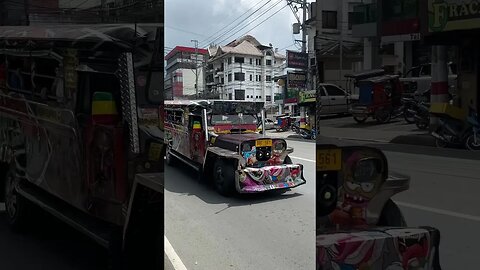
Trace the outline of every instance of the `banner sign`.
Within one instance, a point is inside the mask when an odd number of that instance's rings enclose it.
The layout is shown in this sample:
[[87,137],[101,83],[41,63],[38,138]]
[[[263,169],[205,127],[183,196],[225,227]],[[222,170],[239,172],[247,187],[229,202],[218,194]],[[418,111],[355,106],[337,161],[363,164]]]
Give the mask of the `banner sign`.
[[285,103],[297,103],[298,101],[298,96],[300,91],[305,91],[306,89],[307,80],[307,76],[306,72],[288,72],[287,75],[287,83],[285,99]]
[[304,69],[308,69],[308,54],[306,53],[296,52],[287,50],[287,68]]
[[428,8],[429,32],[442,32],[456,30],[460,30],[480,28],[480,2],[477,0],[428,0]]

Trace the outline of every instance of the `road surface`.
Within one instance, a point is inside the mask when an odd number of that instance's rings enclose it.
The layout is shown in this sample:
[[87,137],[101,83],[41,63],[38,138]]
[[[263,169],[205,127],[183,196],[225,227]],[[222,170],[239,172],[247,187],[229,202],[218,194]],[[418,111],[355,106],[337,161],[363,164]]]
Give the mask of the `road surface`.
[[315,269],[315,227],[314,206],[315,190],[314,143],[288,141],[289,145],[295,147],[295,152],[291,155],[293,162],[304,164],[306,184],[292,190],[282,195],[243,196],[239,198],[226,198],[216,193],[214,189],[196,182],[195,172],[188,170],[186,166],[166,167],[165,198],[165,220],[166,236],[175,252],[188,270],[220,270],[235,269],[239,270],[262,269],[290,270],[295,269]]
[[411,176],[411,185],[410,190],[396,195],[393,199],[400,205],[409,226],[419,226],[426,225],[438,228],[441,234],[440,255],[441,264],[443,269],[476,269],[478,265],[478,254],[480,243],[480,198],[479,194],[480,186],[480,160],[462,159],[431,155],[414,154],[398,152],[386,152],[391,169]]

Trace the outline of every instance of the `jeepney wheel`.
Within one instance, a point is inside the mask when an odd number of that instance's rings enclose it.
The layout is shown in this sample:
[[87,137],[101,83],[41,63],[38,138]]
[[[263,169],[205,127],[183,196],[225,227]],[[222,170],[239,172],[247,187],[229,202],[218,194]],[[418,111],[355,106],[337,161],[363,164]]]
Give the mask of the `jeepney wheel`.
[[214,175],[214,184],[217,192],[224,196],[228,196],[232,195],[235,190],[235,169],[233,165],[233,162],[229,162],[223,159],[219,158],[215,162],[213,173]]
[[382,124],[388,122],[391,118],[391,112],[387,109],[380,109],[375,112],[375,118],[377,122],[378,123]]
[[353,116],[354,120],[358,123],[363,123],[367,120],[368,116],[364,115],[366,116],[357,117],[359,116]]
[[384,206],[377,224],[378,226],[397,227],[405,227],[408,225],[407,224],[403,215],[401,211],[397,205],[390,199],[389,199]]
[[448,145],[449,144],[445,141],[438,138],[435,138],[435,144],[437,148],[446,148]]
[[8,222],[11,228],[15,230],[23,230],[29,222],[30,210],[30,206],[29,202],[16,191],[16,186],[18,183],[18,179],[16,175],[16,170],[15,165],[12,165],[7,172],[5,178],[5,210]]

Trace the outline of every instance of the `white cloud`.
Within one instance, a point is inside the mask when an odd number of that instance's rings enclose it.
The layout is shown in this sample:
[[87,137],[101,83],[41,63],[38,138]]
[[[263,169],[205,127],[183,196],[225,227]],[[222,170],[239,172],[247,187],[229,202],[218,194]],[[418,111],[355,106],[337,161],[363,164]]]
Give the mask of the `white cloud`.
[[[174,47],[178,45],[185,46],[194,46],[190,40],[195,39],[202,41],[208,40],[207,37],[220,35],[215,32],[221,29],[243,14],[253,6],[257,4],[256,8],[269,0],[211,0],[207,1],[197,0],[167,0],[165,6],[165,45],[168,47]],[[248,33],[254,36],[262,43],[267,45],[271,42],[274,47],[282,48],[292,44],[293,42],[291,26],[296,20],[289,7],[286,7],[278,13]],[[220,41],[238,31],[239,32],[221,43],[225,44],[234,39],[246,34],[248,30],[254,27],[275,11],[286,5],[286,0],[273,8],[267,13],[239,31],[238,28],[221,37],[216,42]],[[251,16],[243,25],[248,23],[264,11],[260,11]],[[272,0],[265,6],[268,7],[278,0]],[[230,25],[228,29],[237,24],[239,20]],[[182,29],[193,33],[187,33],[177,30]],[[294,39],[301,39],[301,35],[297,35]],[[178,29],[176,30],[168,27],[170,26]],[[290,49],[295,49],[293,45]],[[208,43],[204,42],[201,45]]]

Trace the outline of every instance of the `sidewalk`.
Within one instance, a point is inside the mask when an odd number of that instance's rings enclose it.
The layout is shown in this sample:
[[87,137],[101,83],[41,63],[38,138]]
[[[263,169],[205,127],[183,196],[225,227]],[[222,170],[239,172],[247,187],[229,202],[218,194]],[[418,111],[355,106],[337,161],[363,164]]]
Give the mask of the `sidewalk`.
[[[320,127],[320,133],[322,136],[339,138],[346,140],[352,140],[372,142],[387,143],[407,143],[410,139],[412,142],[417,141],[417,137],[422,137],[429,136],[425,131],[411,132],[413,131],[383,130],[373,130],[362,128],[344,128],[324,127]],[[396,138],[406,138],[404,139],[398,139]]]

